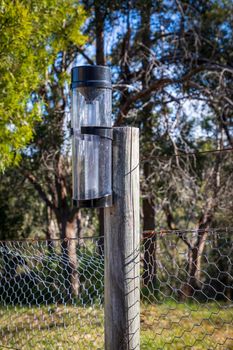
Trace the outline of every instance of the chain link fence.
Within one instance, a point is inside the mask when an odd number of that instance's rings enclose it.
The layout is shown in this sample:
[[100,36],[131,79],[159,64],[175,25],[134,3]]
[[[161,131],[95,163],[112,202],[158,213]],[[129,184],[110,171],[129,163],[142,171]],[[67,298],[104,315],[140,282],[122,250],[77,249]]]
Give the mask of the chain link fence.
[[[22,350],[33,349],[104,349],[104,314],[103,310],[104,296],[104,271],[103,238],[88,237],[76,240],[28,241],[9,241],[0,243],[0,349],[18,349]],[[144,232],[142,236],[141,257],[141,349],[233,349],[233,245],[232,230],[190,231],[174,231]]]

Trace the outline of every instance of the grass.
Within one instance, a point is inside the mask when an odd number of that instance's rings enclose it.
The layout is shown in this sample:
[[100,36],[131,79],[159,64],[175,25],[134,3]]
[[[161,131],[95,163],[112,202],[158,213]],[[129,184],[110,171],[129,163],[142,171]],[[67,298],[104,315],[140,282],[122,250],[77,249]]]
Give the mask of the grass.
[[233,309],[225,304],[220,305],[215,303],[201,304],[183,304],[167,303],[160,305],[144,305],[141,311],[141,350],[174,349],[193,349],[197,350],[212,349],[216,349],[233,350]]
[[[39,349],[50,350],[54,349],[59,350],[69,350],[104,349],[103,310],[98,306],[89,307],[54,305],[49,306],[31,307],[6,307],[0,309],[0,349],[35,350]],[[158,305],[150,305],[143,304],[141,308],[141,350],[174,349],[186,349],[205,350],[214,349],[233,350],[233,305],[212,303],[204,304],[177,304],[169,302]]]

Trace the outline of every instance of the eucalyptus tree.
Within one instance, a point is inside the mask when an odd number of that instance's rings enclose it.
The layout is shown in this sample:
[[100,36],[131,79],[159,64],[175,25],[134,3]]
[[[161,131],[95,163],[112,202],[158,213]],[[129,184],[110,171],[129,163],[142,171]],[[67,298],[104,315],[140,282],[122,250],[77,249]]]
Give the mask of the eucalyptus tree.
[[74,43],[83,43],[83,37],[80,36],[79,29],[83,19],[83,11],[76,1],[52,0],[33,1],[17,0],[15,1],[2,1],[0,5],[0,35],[1,39],[0,62],[0,72],[1,76],[0,89],[0,171],[4,170],[8,166],[14,164],[18,164],[21,157],[21,151],[33,137],[33,131],[34,123],[40,119],[41,115],[40,101],[37,97],[37,92],[40,85],[46,81],[48,67],[52,64],[58,52],[66,47],[66,35]]
[[[52,11],[44,14],[52,17],[47,20],[54,24],[54,31],[46,46],[42,46],[50,68],[43,71],[42,80],[33,89],[30,101],[33,107],[40,101],[41,123],[36,123],[34,140],[24,154],[20,169],[24,177],[32,184],[42,200],[55,218],[63,238],[75,237],[77,220],[80,212],[76,209],[71,209],[71,192],[69,148],[66,148],[68,135],[65,124],[67,119],[66,107],[69,102],[67,82],[67,72],[74,59],[83,60],[88,63],[107,64],[112,67],[114,88],[113,95],[113,116],[115,125],[134,125],[139,127],[141,132],[142,180],[142,200],[143,232],[154,231],[164,226],[171,229],[178,228],[182,225],[197,229],[196,242],[186,246],[190,254],[190,267],[198,264],[195,255],[200,256],[208,229],[216,219],[216,211],[223,205],[230,207],[223,199],[229,192],[231,177],[226,182],[228,167],[222,172],[225,158],[217,157],[210,162],[194,157],[180,157],[181,153],[232,145],[232,122],[231,118],[232,92],[232,65],[231,61],[232,43],[232,1],[156,1],[124,1],[82,0],[89,17],[84,27],[88,42],[82,46],[84,38],[79,35],[79,29],[83,19],[81,7],[76,7],[76,2],[69,3],[61,1],[62,11],[56,8],[60,16],[51,16]],[[145,257],[144,282],[148,287],[156,283],[156,238]],[[70,256],[71,266],[70,277],[76,269],[77,263],[74,258],[75,245],[63,249]],[[198,269],[190,270],[186,281],[194,286],[198,285]],[[27,119],[34,113],[36,107],[30,113],[31,106],[25,102]],[[39,66],[44,64],[43,58],[35,48]],[[6,123],[6,129],[12,136],[15,127]]]
[[[62,249],[63,255],[62,262],[64,279],[66,283],[68,295],[77,296],[79,287],[78,276],[78,266],[76,250],[76,230],[79,213],[77,209],[72,207],[71,165],[71,154],[68,139],[69,138],[68,119],[69,89],[69,71],[79,49],[85,41],[80,29],[86,18],[83,8],[75,1],[49,1],[50,7],[44,9],[48,19],[49,33],[46,32],[47,27],[44,22],[46,35],[41,43],[43,56],[35,49],[34,56],[38,55],[34,60],[39,61],[37,86],[30,86],[31,92],[30,102],[32,106],[39,104],[40,108],[40,119],[33,122],[33,139],[21,153],[21,160],[18,170],[25,180],[36,192],[44,206],[49,221],[55,221],[58,231],[58,237],[62,238]],[[49,228],[49,223],[46,231],[47,237],[51,239],[53,234]],[[37,5],[33,1],[30,6],[37,11]],[[46,1],[38,6],[46,6]],[[31,114],[26,110],[26,117]],[[32,41],[29,48],[33,49]],[[28,66],[29,71],[34,68]]]
[[[220,190],[216,185],[216,177],[223,163],[216,157],[214,162],[207,164],[201,178],[196,168],[194,172],[190,158],[186,158],[187,162],[178,159],[179,153],[195,151],[199,145],[195,140],[199,135],[194,131],[197,124],[202,135],[206,134],[205,128],[211,115],[213,132],[211,137],[214,141],[201,146],[209,148],[217,146],[214,133],[220,134],[224,131],[223,146],[232,143],[231,117],[232,91],[231,85],[232,71],[231,53],[232,49],[232,1],[226,1],[162,1],[140,1],[106,2],[99,0],[91,1],[82,1],[92,16],[85,30],[90,36],[88,47],[95,45],[95,50],[84,50],[80,53],[87,62],[96,62],[100,64],[109,64],[113,70],[114,90],[113,108],[115,125],[133,125],[141,127],[141,150],[143,161],[142,173],[143,225],[144,231],[153,231],[163,225],[172,228],[183,223],[187,224],[178,213],[178,206],[189,205],[189,211],[194,210],[196,214],[192,217],[193,225],[197,230],[197,240],[194,252],[200,255],[205,239],[206,232],[214,219],[214,214],[218,207],[220,192],[227,191],[227,186]],[[145,258],[144,283],[155,284],[156,265],[155,242]],[[198,197],[197,193],[204,185],[205,195]],[[202,203],[191,200],[194,195],[200,199]],[[212,178],[206,186],[204,176]],[[167,161],[157,161],[164,154]],[[197,280],[192,278],[189,282],[195,284]],[[197,263],[193,255],[193,266]],[[176,199],[183,198],[185,203]],[[201,117],[203,122],[198,123]],[[196,107],[192,108],[193,103]]]

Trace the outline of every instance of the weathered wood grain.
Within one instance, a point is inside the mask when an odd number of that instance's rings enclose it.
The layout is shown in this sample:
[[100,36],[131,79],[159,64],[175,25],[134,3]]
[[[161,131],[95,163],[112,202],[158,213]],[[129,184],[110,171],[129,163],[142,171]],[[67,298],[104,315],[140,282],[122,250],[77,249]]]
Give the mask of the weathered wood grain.
[[140,350],[140,275],[140,234],[139,211],[139,130],[136,128],[124,127],[114,128],[113,157],[113,183],[114,205],[110,208],[106,208],[104,213],[105,227],[105,350]]

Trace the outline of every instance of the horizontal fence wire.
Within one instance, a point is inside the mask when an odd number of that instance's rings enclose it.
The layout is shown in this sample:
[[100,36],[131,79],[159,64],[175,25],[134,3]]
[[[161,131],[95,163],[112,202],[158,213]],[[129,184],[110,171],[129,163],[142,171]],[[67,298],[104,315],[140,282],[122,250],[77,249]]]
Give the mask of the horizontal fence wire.
[[190,151],[190,152],[183,150],[179,149],[178,148],[177,153],[166,154],[150,155],[151,156],[144,158],[143,156],[141,159],[142,162],[150,162],[151,160],[162,159],[168,159],[180,157],[199,156],[203,156],[217,155],[222,153],[226,153],[233,152],[233,148],[231,147],[228,148],[216,149],[201,151]]
[[[18,349],[22,350],[33,349],[104,349],[104,254],[103,237],[87,237],[73,240],[46,240],[0,241],[0,349]],[[159,231],[155,230],[143,232],[141,239],[141,349],[229,349],[233,349],[233,241],[231,229],[210,229],[208,230],[193,230]]]

